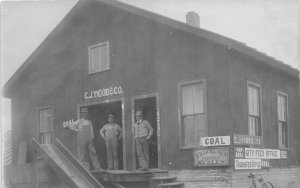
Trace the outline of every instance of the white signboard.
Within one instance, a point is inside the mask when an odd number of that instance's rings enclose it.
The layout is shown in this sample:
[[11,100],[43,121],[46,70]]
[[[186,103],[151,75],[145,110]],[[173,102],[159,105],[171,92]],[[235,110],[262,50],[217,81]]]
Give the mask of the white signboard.
[[215,137],[201,137],[200,140],[200,145],[203,146],[225,146],[230,145],[230,136],[219,136]]
[[280,150],[272,149],[267,149],[251,148],[245,148],[245,158],[248,159],[280,159]]
[[234,166],[236,170],[252,170],[257,169],[268,168],[270,167],[269,162],[268,160],[256,159],[235,159],[234,162]]
[[95,91],[85,92],[84,94],[84,98],[85,100],[90,99],[98,98],[109,97],[117,95],[123,95],[123,91],[121,86],[117,86],[119,87],[113,87],[100,89]]

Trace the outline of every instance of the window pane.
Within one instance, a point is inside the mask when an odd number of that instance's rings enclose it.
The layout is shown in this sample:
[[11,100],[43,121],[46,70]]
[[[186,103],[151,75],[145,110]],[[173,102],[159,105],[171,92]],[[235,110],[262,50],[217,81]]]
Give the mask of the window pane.
[[109,69],[109,54],[108,56],[109,51],[109,47],[108,43],[103,43],[103,44],[95,46],[91,48],[90,49],[90,56],[91,54],[90,61],[91,61],[89,65],[90,67],[89,66],[90,73],[92,73],[107,70]]
[[41,144],[51,144],[51,132],[47,132],[45,133],[41,133],[40,136],[40,140]]
[[254,136],[261,136],[261,128],[259,118],[254,116],[249,116],[248,122],[249,124],[249,135]]
[[48,109],[46,109],[40,110],[40,131],[41,133],[50,131],[53,123],[53,119],[52,108]]
[[99,47],[95,47],[93,48],[92,49],[92,72],[96,72],[100,71],[100,53],[101,55],[100,49]]
[[184,139],[183,137],[184,144],[185,146],[189,146],[194,145],[195,139],[195,121],[194,116],[187,116],[183,117],[183,133]]
[[249,115],[259,116],[260,112],[259,95],[259,88],[254,86],[249,86],[248,89],[248,103]]
[[204,112],[203,107],[203,99],[204,101],[203,92],[203,84],[198,84],[193,86],[193,96],[194,102],[193,100],[194,108],[194,113],[202,113]]
[[182,86],[182,111],[183,115],[191,114],[195,113],[193,111],[193,87],[191,86]]
[[283,131],[283,147],[284,145],[287,149],[288,145],[288,135],[287,124],[285,123],[283,123],[282,131],[283,129],[282,133]]
[[207,126],[205,126],[205,121],[204,117],[206,116],[202,115],[198,115],[196,116],[195,117],[195,144],[199,144],[200,142],[200,137],[204,137],[207,136],[208,133]]
[[279,146],[282,147],[286,147],[287,149],[288,145],[288,137],[287,124],[283,122],[278,122],[278,138]]
[[281,121],[286,122],[286,97],[282,95],[278,95],[278,100],[277,104],[278,112],[278,120]]
[[109,67],[107,66],[109,65],[108,62],[108,46],[106,45],[104,45],[100,47],[101,55],[100,66],[101,66],[100,70],[102,71],[104,70],[108,70]]
[[278,122],[278,138],[279,146],[282,146],[282,141],[283,143],[282,139],[283,141],[282,136],[282,126],[281,122]]

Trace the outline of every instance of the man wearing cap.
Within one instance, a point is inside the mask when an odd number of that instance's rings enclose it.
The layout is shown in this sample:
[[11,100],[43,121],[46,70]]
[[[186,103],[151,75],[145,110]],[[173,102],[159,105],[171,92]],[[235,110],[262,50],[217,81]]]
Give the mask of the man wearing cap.
[[71,129],[78,132],[78,157],[79,161],[84,162],[88,162],[88,157],[90,158],[92,162],[93,168],[92,172],[96,172],[102,170],[98,161],[96,152],[94,146],[93,141],[94,137],[93,128],[91,122],[87,118],[88,113],[87,108],[82,108],[81,111],[81,118],[71,124],[70,129]]
[[108,117],[108,124],[106,124],[101,128],[100,133],[101,137],[105,140],[107,152],[107,158],[108,170],[118,170],[119,165],[118,154],[118,140],[120,140],[122,136],[122,130],[120,126],[118,124],[114,123],[114,116],[113,114],[109,114]]
[[148,170],[149,160],[149,141],[153,133],[153,129],[148,121],[142,119],[142,111],[137,111],[136,114],[136,121],[133,125],[133,135],[135,139],[136,147],[136,153],[139,163],[140,170]]

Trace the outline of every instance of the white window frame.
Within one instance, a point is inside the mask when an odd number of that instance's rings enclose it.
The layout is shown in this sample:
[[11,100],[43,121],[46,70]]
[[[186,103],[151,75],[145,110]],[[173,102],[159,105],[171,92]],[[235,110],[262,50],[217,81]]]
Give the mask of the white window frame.
[[[278,148],[283,149],[287,149],[289,146],[289,127],[288,129],[289,125],[288,120],[289,119],[288,112],[288,94],[278,91],[277,90],[276,101],[276,105],[277,103],[276,107],[277,111],[276,109],[277,115],[277,130],[278,144]],[[285,145],[282,145],[279,134],[282,133],[279,129],[280,129],[279,124],[279,122],[283,122],[279,120],[279,111],[278,104],[279,106],[278,102],[279,96],[281,96],[285,97],[286,101],[285,100],[286,115],[285,113],[286,117],[286,122],[285,120],[286,126],[285,124],[287,132],[286,131],[287,141],[286,147]]]
[[178,115],[179,133],[179,139],[180,149],[187,149],[202,148],[202,146],[200,146],[200,143],[195,143],[195,145],[187,145],[189,146],[184,145],[183,136],[184,136],[183,129],[184,124],[183,123],[182,98],[182,88],[183,86],[199,84],[203,84],[203,90],[204,88],[203,95],[203,105],[204,123],[205,127],[206,125],[207,131],[207,137],[209,134],[209,132],[207,120],[207,84],[206,79],[193,79],[195,80],[182,81],[178,83]]
[[[261,91],[262,93],[261,86],[258,84],[253,82],[247,81],[247,117],[248,131],[248,135],[255,136],[263,136],[263,132],[262,119],[262,98]],[[251,128],[249,123],[250,115],[251,117],[249,110],[249,87],[252,87],[250,86],[255,87],[259,89],[258,95],[259,99],[258,103],[259,105],[259,116],[255,116],[258,117],[258,122],[260,127],[260,131],[261,135],[252,135],[251,132]]]
[[[105,42],[99,43],[92,45],[88,47],[89,63],[89,74],[91,74],[107,71],[110,69],[110,54],[109,56],[110,52],[109,41],[107,41]],[[97,71],[93,71],[93,62],[92,49],[95,48],[100,47],[102,46],[106,46],[107,48],[107,55],[106,53],[107,59],[107,63],[108,65],[106,69]],[[100,65],[99,65],[100,67],[102,66]]]

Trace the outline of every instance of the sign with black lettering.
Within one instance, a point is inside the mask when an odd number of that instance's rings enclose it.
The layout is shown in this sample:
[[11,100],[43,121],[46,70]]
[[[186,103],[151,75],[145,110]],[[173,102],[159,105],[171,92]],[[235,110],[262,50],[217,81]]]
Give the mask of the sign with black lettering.
[[200,149],[194,150],[194,166],[199,166],[197,167],[204,166],[228,166],[229,164],[229,147],[222,147],[220,148],[214,148]]
[[283,159],[287,159],[287,151],[285,150],[280,150],[280,158]]
[[269,160],[263,159],[235,159],[234,162],[234,169],[237,170],[246,170],[263,169],[270,168]]
[[251,148],[245,148],[245,158],[258,159],[280,159],[280,150],[272,149],[267,149]]
[[234,158],[237,159],[287,159],[287,151],[283,150],[271,149],[251,148],[239,147],[234,147]]
[[245,150],[244,149],[246,148],[240,147],[234,147],[234,158],[237,159],[237,158],[244,159],[245,157]]
[[215,137],[201,137],[200,140],[200,145],[205,146],[225,146],[230,145],[230,136],[219,136]]
[[263,145],[263,138],[259,136],[242,135],[234,134],[233,137],[233,143],[234,145],[247,146],[262,147]]

